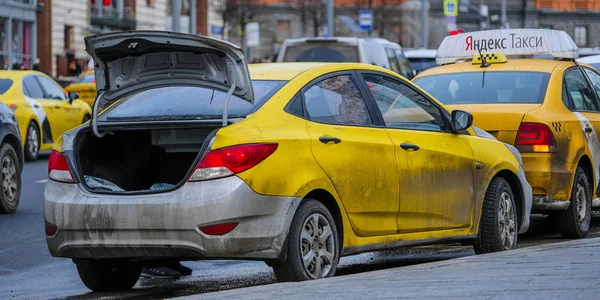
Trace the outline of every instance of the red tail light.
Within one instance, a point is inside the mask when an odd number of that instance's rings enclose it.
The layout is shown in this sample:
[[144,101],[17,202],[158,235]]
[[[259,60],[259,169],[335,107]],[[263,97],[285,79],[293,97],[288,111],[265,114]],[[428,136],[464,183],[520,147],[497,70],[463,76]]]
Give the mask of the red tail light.
[[53,151],[50,156],[48,166],[48,175],[49,179],[60,182],[67,183],[75,183],[74,177],[73,177],[68,165],[66,158],[63,154],[55,151]]
[[58,228],[57,227],[57,226],[48,222],[45,222],[45,232],[47,236],[52,236],[56,234]]
[[519,150],[521,152],[555,152],[556,148],[554,137],[550,129],[547,125],[539,123],[522,123],[518,131],[515,145]]
[[200,227],[198,228],[204,233],[210,235],[223,235],[229,233],[239,224],[234,222],[235,223],[226,223]]
[[240,145],[213,150],[207,153],[200,162],[191,176],[188,181],[200,181],[226,177],[245,171],[257,165],[273,153],[277,148],[278,144],[256,144]]

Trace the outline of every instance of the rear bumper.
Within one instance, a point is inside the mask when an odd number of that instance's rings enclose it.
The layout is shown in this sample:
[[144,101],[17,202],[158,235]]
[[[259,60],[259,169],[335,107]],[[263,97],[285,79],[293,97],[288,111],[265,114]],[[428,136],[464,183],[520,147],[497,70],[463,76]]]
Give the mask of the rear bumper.
[[[91,194],[76,184],[63,184],[48,180],[44,195],[44,215],[46,222],[57,225],[58,229],[55,235],[46,238],[50,253],[56,257],[81,258],[136,258],[143,259],[167,257],[185,259],[219,258],[278,259],[299,201],[293,197],[269,196],[256,194],[241,178],[234,177],[204,182],[187,183],[174,192],[132,196],[123,196]],[[231,222],[240,223],[231,232],[221,236],[206,235],[198,229],[202,226]]]
[[522,155],[524,168],[526,177],[533,190],[534,197],[533,202],[533,211],[558,210],[563,210],[568,208],[570,199],[570,195],[572,184],[572,175],[573,165],[560,160],[550,153],[538,154],[524,153]]

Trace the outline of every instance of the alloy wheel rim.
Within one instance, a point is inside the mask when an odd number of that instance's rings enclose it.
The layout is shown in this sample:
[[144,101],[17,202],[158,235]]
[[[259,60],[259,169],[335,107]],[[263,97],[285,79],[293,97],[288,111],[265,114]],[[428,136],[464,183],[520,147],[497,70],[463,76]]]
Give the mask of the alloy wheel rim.
[[28,135],[27,136],[29,149],[28,149],[31,154],[33,154],[37,153],[38,147],[38,136],[37,132],[33,126],[32,125],[29,129]]
[[335,254],[335,241],[331,225],[327,219],[321,213],[314,213],[307,218],[303,225],[300,237],[302,264],[306,273],[310,278],[314,279],[327,277],[332,271]]
[[516,238],[516,228],[515,223],[516,216],[514,206],[511,197],[508,192],[504,191],[500,197],[500,208],[498,212],[498,216],[500,232],[501,239],[502,245],[505,250],[512,249],[514,245]]
[[584,186],[580,183],[577,183],[576,201],[577,209],[577,217],[580,224],[584,224],[586,219],[587,211],[587,199]]
[[15,202],[16,195],[18,188],[17,177],[17,173],[14,161],[9,157],[5,157],[2,161],[2,176],[3,174],[2,183],[2,190],[6,200],[9,202]]

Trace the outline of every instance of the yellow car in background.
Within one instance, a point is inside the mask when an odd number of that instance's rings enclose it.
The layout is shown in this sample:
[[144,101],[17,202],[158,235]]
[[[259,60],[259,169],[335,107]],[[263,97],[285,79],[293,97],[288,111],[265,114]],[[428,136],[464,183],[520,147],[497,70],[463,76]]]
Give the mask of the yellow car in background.
[[79,76],[75,82],[64,88],[69,93],[77,93],[79,99],[87,103],[91,107],[93,107],[96,95],[96,85],[95,81],[94,70],[92,69],[84,72]]
[[[574,60],[577,56],[577,46],[564,31],[527,29],[482,31],[446,37],[437,52],[438,63],[445,65],[424,71],[415,78],[414,82],[452,109],[466,110],[474,115],[474,124],[503,142],[513,144],[521,152],[526,176],[533,189],[534,198],[533,211],[552,215],[559,224],[560,231],[564,237],[575,238],[585,237],[589,230],[592,209],[600,206],[598,186],[600,182],[600,143],[598,137],[600,130],[600,72],[586,65],[578,65]],[[556,59],[510,57],[524,55],[548,56]],[[479,53],[485,47],[494,52]]]
[[87,103],[77,99],[70,99],[63,88],[50,77],[41,72],[33,71],[22,71],[13,70],[9,71],[0,71],[0,79],[10,80],[12,85],[0,96],[0,100],[13,110],[17,118],[24,147],[25,160],[29,161],[36,160],[40,151],[50,150],[56,140],[65,132],[80,125],[90,119],[91,109]]
[[86,49],[99,64],[98,90],[103,90],[98,105],[107,109],[92,118],[92,125],[79,127],[64,134],[55,146],[49,161],[49,179],[43,195],[47,245],[52,256],[74,258],[82,282],[92,290],[129,290],[140,277],[143,260],[255,259],[268,262],[279,281],[299,281],[334,276],[341,256],[397,247],[459,241],[472,243],[477,253],[510,250],[517,246],[517,233],[528,229],[532,192],[520,164],[520,155],[514,147],[489,138],[480,137],[471,127],[472,116],[465,111],[450,112],[440,103],[400,75],[382,67],[353,63],[304,63],[247,65],[242,48],[224,41],[201,36],[157,31],[127,31],[85,37]]

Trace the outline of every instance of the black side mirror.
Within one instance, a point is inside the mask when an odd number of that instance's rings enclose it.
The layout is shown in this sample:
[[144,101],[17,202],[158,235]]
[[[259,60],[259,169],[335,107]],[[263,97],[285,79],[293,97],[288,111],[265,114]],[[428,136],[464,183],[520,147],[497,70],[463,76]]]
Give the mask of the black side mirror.
[[473,122],[473,116],[468,112],[460,110],[453,110],[451,116],[452,130],[456,133],[463,130],[467,129],[472,126]]
[[79,98],[79,96],[77,92],[70,92],[68,93],[69,99],[69,103],[71,103],[75,100]]

